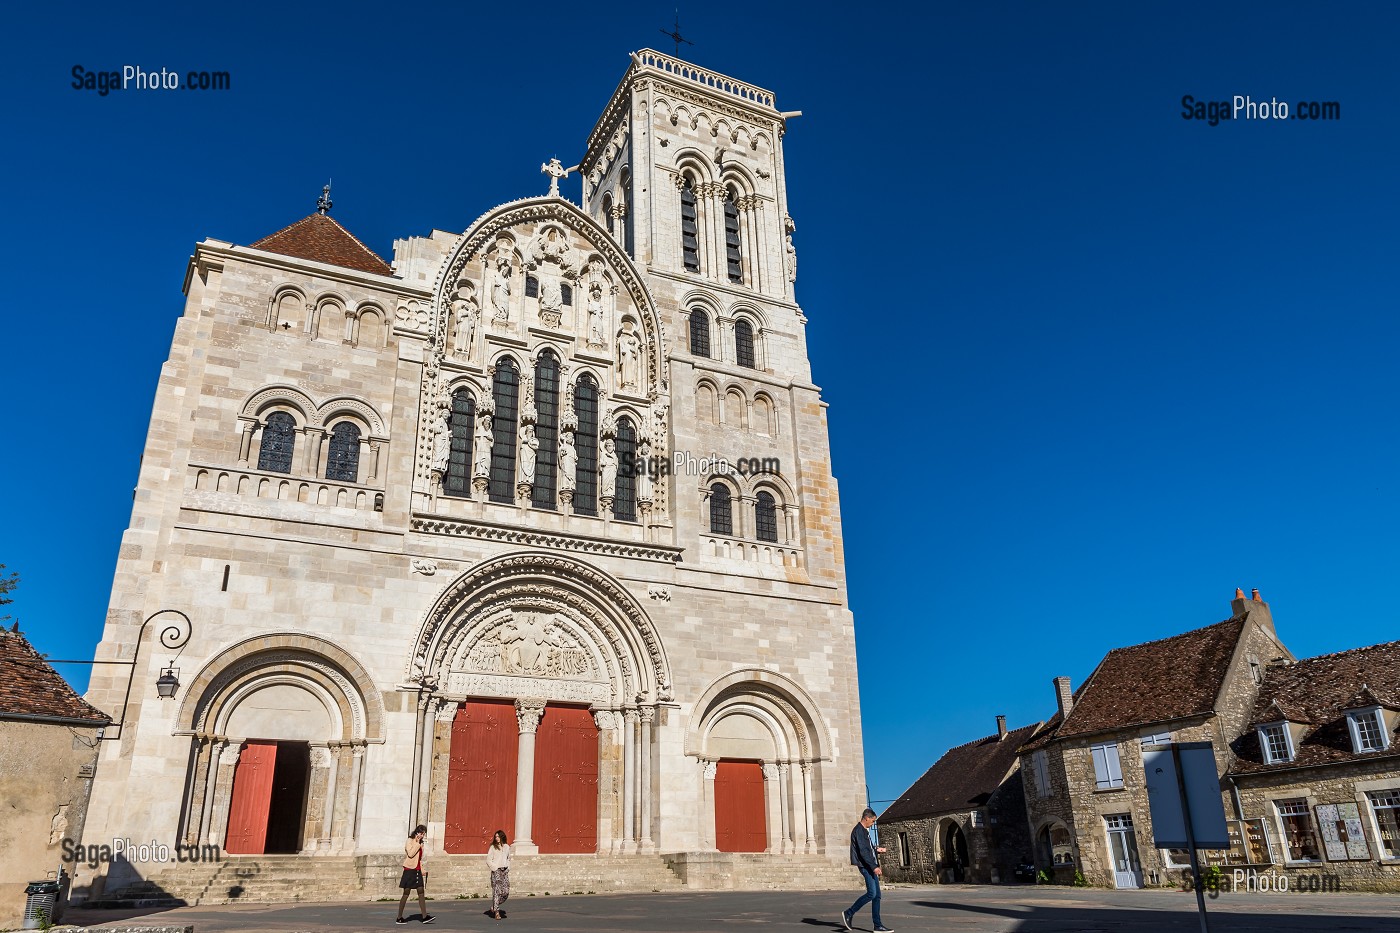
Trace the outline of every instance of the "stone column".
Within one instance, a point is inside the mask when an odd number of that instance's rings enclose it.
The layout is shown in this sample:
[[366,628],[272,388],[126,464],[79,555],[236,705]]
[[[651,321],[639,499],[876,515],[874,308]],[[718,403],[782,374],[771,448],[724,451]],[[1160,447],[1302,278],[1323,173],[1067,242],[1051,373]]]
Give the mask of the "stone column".
[[228,741],[226,737],[212,736],[210,752],[206,766],[202,792],[203,800],[197,832],[196,842],[212,842],[211,829],[214,806],[214,802],[221,756],[227,749]]
[[777,784],[780,812],[781,845],[779,850],[785,854],[794,851],[791,829],[791,815],[790,811],[791,799],[789,792],[790,788],[790,765],[786,762],[780,762],[776,764]]
[[362,436],[359,442],[359,454],[357,464],[357,474],[353,481],[358,484],[366,481],[360,478],[366,475],[367,468],[370,472],[371,479],[374,467],[371,461],[371,443],[368,437]]
[[715,782],[717,771],[717,761],[702,759],[702,801],[700,837],[702,851],[715,851],[717,848],[715,836]]
[[242,422],[242,430],[240,440],[238,463],[244,467],[248,464],[250,456],[252,437],[257,425],[256,420],[248,420]]
[[810,853],[815,852],[814,825],[814,813],[812,793],[812,776],[811,771],[812,763],[807,760],[800,762],[804,800],[805,832],[805,852]]
[[598,853],[613,854],[619,846],[620,809],[619,778],[618,770],[619,760],[617,744],[617,713],[607,710],[594,710],[593,715],[598,731]]
[[347,832],[343,841],[343,848],[346,853],[353,853],[357,847],[363,795],[363,762],[367,746],[363,740],[354,745],[352,753],[352,765],[350,785],[350,819]]
[[515,701],[519,731],[516,797],[516,814],[515,837],[511,847],[518,854],[538,854],[538,846],[532,842],[532,820],[535,746],[536,732],[546,704],[542,698],[520,698]]
[[626,852],[635,851],[635,832],[636,822],[635,818],[637,769],[636,765],[635,736],[638,714],[635,709],[628,709],[623,712],[624,725],[623,730],[623,834],[622,849]]
[[180,836],[180,842],[187,845],[198,843],[203,800],[203,789],[207,774],[207,760],[210,750],[210,736],[201,734],[194,737],[187,771],[185,801]]
[[777,765],[771,762],[763,762],[762,767],[764,782],[765,815],[767,842],[767,852],[773,855],[782,851],[781,834],[783,820],[780,811],[779,775]]
[[378,478],[379,472],[382,442],[378,440],[370,440],[369,445],[370,454],[369,461],[369,465],[368,482],[373,482]]
[[320,462],[320,453],[325,432],[318,428],[308,427],[303,429],[306,452],[306,459],[304,463],[303,476],[321,477]]
[[242,748],[241,741],[236,748],[226,749],[219,759],[213,803],[213,817],[211,821],[209,842],[223,849],[226,835],[234,776]]
[[313,775],[318,767],[317,758],[322,758],[319,768],[324,770],[324,795],[318,844],[317,849],[322,852],[329,852],[333,847],[333,835],[335,827],[335,807],[339,774],[340,743],[329,743],[324,746],[312,746]]
[[421,763],[415,787],[417,799],[416,816],[413,823],[428,823],[430,818],[429,803],[429,796],[435,748],[435,730],[437,717],[446,701],[434,696],[425,709],[421,737],[422,748],[421,755]]
[[652,750],[653,722],[656,710],[652,707],[643,707],[640,712],[640,761],[639,776],[641,784],[640,793],[641,816],[639,830],[639,849],[648,851],[656,848],[652,833],[653,782],[652,765]]
[[408,824],[411,828],[419,822],[419,798],[418,789],[420,785],[425,753],[424,746],[425,720],[432,721],[427,711],[431,696],[427,689],[420,689],[416,708],[414,757],[410,787]]

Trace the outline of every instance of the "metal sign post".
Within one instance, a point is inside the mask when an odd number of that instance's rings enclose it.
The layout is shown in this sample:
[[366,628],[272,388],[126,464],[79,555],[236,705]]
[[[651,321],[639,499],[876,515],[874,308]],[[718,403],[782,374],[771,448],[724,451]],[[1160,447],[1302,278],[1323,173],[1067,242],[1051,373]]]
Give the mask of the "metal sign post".
[[1230,844],[1213,747],[1209,742],[1173,743],[1167,748],[1159,747],[1143,753],[1143,761],[1153,829],[1154,846],[1164,849],[1183,848],[1188,851],[1199,915],[1201,933],[1209,933],[1204,894],[1204,887],[1197,848],[1226,849]]

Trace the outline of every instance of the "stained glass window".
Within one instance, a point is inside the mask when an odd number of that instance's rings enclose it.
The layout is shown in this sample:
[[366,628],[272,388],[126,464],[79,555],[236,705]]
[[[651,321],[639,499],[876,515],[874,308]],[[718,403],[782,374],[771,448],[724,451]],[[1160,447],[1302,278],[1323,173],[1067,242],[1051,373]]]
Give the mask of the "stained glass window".
[[268,416],[263,428],[260,447],[258,469],[271,472],[290,473],[295,443],[295,421],[290,413],[275,411]]

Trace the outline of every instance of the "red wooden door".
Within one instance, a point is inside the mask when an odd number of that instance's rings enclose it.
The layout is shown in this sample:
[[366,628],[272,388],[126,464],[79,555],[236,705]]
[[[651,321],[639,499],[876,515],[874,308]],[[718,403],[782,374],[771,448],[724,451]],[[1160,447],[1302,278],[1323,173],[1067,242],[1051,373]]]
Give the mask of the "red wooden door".
[[250,741],[243,744],[235,770],[225,846],[226,851],[231,854],[264,854],[277,748],[276,742]]
[[597,849],[598,776],[598,732],[591,713],[584,708],[547,706],[537,734],[533,805],[532,836],[541,853],[592,853]]
[[504,829],[510,837],[514,835],[515,801],[519,732],[513,701],[471,700],[459,707],[453,723],[450,751],[444,838],[444,849],[450,853],[484,854],[496,829]]
[[714,786],[716,845],[721,852],[763,852],[767,847],[763,774],[759,762],[720,760],[717,764]]

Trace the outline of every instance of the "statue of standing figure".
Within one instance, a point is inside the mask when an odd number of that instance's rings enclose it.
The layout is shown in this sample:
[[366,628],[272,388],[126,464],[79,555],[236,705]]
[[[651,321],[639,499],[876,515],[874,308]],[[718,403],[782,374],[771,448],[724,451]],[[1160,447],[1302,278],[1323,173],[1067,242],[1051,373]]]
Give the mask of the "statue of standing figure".
[[497,321],[508,321],[510,317],[511,282],[512,272],[511,261],[508,255],[501,253],[496,260],[497,269],[495,279],[492,288],[492,303],[494,310],[494,316]]
[[587,341],[589,346],[604,346],[606,342],[603,301],[603,288],[601,283],[595,282],[589,286],[589,292],[587,304],[588,321],[587,328]]
[[785,237],[785,260],[787,276],[790,283],[795,283],[797,271],[797,257],[792,235],[795,231],[795,223],[790,215],[784,215]]
[[574,435],[572,431],[562,431],[560,439],[558,458],[559,486],[560,490],[573,490],[576,485],[577,453],[574,443]]
[[518,461],[519,483],[534,484],[539,444],[533,424],[527,423],[521,429],[520,449]]
[[618,467],[618,457],[616,453],[614,438],[608,437],[603,440],[600,456],[601,484],[598,492],[601,497],[612,498],[615,494]]
[[451,443],[451,431],[449,419],[449,408],[440,405],[432,430],[432,451],[431,470],[436,473],[445,473],[448,467]]
[[456,322],[457,329],[454,349],[460,353],[467,354],[471,352],[480,315],[471,285],[464,284],[457,289],[451,306]]
[[492,420],[492,415],[489,411],[485,412],[478,411],[475,418],[475,427],[473,447],[473,476],[489,476],[493,441]]
[[618,338],[618,362],[621,386],[625,389],[637,389],[640,384],[640,371],[641,343],[633,328],[632,322],[629,321]]

